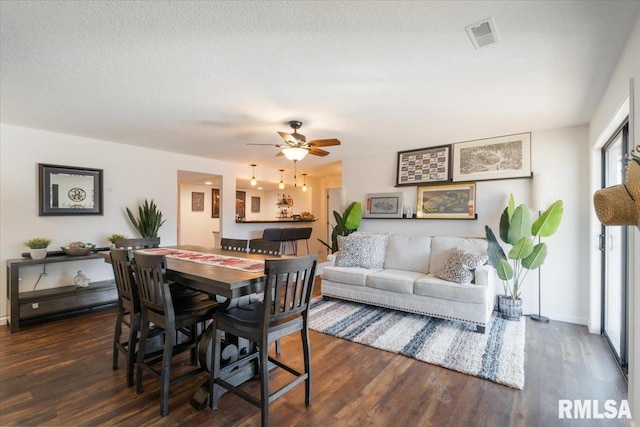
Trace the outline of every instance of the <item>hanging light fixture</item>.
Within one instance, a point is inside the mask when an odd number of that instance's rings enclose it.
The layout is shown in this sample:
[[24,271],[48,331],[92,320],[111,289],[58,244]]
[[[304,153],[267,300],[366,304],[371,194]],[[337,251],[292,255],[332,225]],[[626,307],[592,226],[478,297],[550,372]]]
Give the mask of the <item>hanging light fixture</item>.
[[306,177],[307,173],[303,173],[302,176],[303,174],[303,182],[302,191],[305,192],[307,191],[306,181]]
[[282,153],[284,154],[286,158],[292,161],[296,161],[301,160],[305,157],[308,152],[308,149],[299,147],[288,147],[282,149]]
[[284,185],[282,174],[284,171],[284,169],[280,169],[281,176],[281,180],[278,186],[279,189],[281,190],[285,188],[285,183]]
[[257,185],[257,181],[255,177],[255,168],[256,164],[251,164],[252,168],[252,177],[250,183],[251,186],[255,186]]

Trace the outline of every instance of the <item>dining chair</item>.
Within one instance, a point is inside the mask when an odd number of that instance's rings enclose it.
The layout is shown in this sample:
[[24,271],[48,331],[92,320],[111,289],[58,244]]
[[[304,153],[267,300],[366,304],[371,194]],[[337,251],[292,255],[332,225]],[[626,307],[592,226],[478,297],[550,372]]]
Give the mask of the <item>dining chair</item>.
[[282,255],[281,246],[280,242],[272,241],[266,241],[259,239],[253,239],[249,241],[249,252],[269,255]]
[[[309,303],[313,289],[317,254],[302,257],[281,259],[266,259],[265,264],[265,285],[263,301],[252,304],[250,308],[244,307],[237,307],[224,312],[216,312],[213,316],[212,329],[217,331],[212,350],[213,357],[210,382],[210,407],[216,410],[220,396],[215,393],[215,385],[222,387],[261,409],[262,427],[268,426],[269,404],[300,383],[305,381],[305,405],[309,405],[311,401],[311,354],[308,325]],[[304,365],[304,371],[300,372],[283,362],[268,356],[269,343],[299,331],[301,335]],[[231,336],[242,337],[257,344],[258,351],[225,367],[220,367],[220,358],[222,333]],[[237,368],[257,362],[260,385],[260,397],[258,398],[225,380]],[[269,390],[269,363],[286,370],[296,378],[271,394]]]
[[224,250],[234,251],[241,252],[246,252],[247,248],[248,240],[246,239],[221,238],[221,248]]
[[[196,324],[211,320],[213,312],[221,305],[214,300],[195,298],[172,299],[171,289],[166,276],[166,259],[164,255],[144,254],[134,250],[135,269],[139,285],[141,304],[141,332],[137,362],[136,390],[139,394],[143,391],[142,382],[143,372],[149,372],[153,378],[160,380],[161,407],[160,412],[161,416],[168,415],[168,399],[170,386],[185,380],[205,371],[205,366],[199,365],[185,371],[181,371],[180,375],[171,379],[171,364],[173,356],[182,352],[197,348],[197,336],[192,332],[197,330]],[[145,357],[151,323],[165,330],[165,340],[162,354],[156,357]],[[178,331],[184,330],[185,326],[190,329],[185,332],[186,338],[178,342]]]
[[307,254],[309,254],[309,249],[308,240],[310,239],[312,232],[312,228],[310,227],[300,227],[302,228],[297,228],[296,241],[301,240],[305,240],[307,250]]

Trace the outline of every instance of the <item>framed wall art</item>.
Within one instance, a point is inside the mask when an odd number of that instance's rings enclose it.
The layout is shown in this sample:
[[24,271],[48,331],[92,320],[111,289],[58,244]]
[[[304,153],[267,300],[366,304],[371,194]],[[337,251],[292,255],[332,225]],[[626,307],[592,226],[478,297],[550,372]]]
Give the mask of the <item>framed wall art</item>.
[[402,192],[396,192],[394,193],[372,193],[367,195],[367,201],[366,199],[364,218],[402,218],[403,200]]
[[260,197],[256,196],[252,196],[251,199],[251,212],[254,213],[259,213],[260,211],[261,200]]
[[430,219],[476,219],[476,183],[450,183],[437,186],[424,186],[418,188],[417,209],[417,218]]
[[442,145],[444,146],[431,147],[414,150],[410,150],[398,152],[397,167],[397,179],[396,186],[407,186],[450,181],[451,159],[451,145]]
[[220,218],[220,190],[217,188],[213,188],[212,191],[212,218]]
[[453,182],[466,181],[493,180],[531,177],[531,133],[517,134],[478,140],[462,142],[453,144]]
[[193,212],[204,211],[204,198],[205,194],[202,192],[192,192],[192,210]]
[[76,215],[103,215],[103,170],[77,167],[46,164],[38,164],[39,180],[39,216]]

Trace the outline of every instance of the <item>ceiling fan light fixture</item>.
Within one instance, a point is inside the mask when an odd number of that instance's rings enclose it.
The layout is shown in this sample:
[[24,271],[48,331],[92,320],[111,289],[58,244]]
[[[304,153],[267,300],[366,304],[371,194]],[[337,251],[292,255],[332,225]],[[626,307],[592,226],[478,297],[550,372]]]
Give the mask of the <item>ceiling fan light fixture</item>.
[[304,148],[298,147],[289,147],[281,149],[283,154],[284,154],[286,158],[292,161],[297,161],[301,160],[307,155],[308,151],[309,150]]
[[250,181],[250,185],[252,186],[256,186],[257,185],[257,181],[255,177],[255,168],[256,164],[251,164],[252,168],[252,177]]

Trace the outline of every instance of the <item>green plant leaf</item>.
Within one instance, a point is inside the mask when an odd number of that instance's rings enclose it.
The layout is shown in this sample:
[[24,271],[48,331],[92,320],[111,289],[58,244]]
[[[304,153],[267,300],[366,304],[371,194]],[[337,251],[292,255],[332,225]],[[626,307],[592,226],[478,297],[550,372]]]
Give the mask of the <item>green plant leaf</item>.
[[495,268],[497,268],[498,261],[501,259],[505,259],[506,261],[506,256],[502,248],[496,238],[492,230],[489,226],[485,226],[486,237],[488,245],[487,249],[487,253],[489,257],[489,264]]
[[509,221],[508,236],[507,243],[514,245],[522,238],[531,236],[531,220],[528,208],[524,205],[519,205],[515,210]]
[[515,205],[514,197],[512,193],[511,192],[509,198],[506,210],[507,209],[509,219],[510,221],[516,208]]
[[521,260],[527,257],[532,253],[534,248],[533,243],[530,238],[523,237],[512,247],[508,254],[508,259]]
[[500,218],[499,228],[499,232],[500,238],[503,242],[508,243],[508,236],[510,224],[510,218],[508,210],[508,207],[504,209]]
[[547,254],[547,247],[545,243],[539,243],[534,246],[532,253],[521,261],[523,267],[532,270],[540,267],[544,262],[546,258]]
[[155,204],[152,198],[151,202],[145,199],[144,203],[138,206],[138,218],[136,219],[130,209],[126,208],[127,213],[132,224],[141,237],[145,238],[150,237],[157,237],[159,228],[166,222],[162,218],[162,214]]
[[344,213],[345,228],[349,230],[356,230],[360,226],[362,215],[362,204],[359,202],[352,202],[347,208]]
[[496,267],[496,271],[499,278],[506,281],[512,279],[514,274],[512,267],[506,259],[499,259]]
[[562,219],[564,209],[562,200],[558,200],[543,212],[540,216],[532,225],[532,234],[535,236],[548,237],[554,234],[558,228]]

